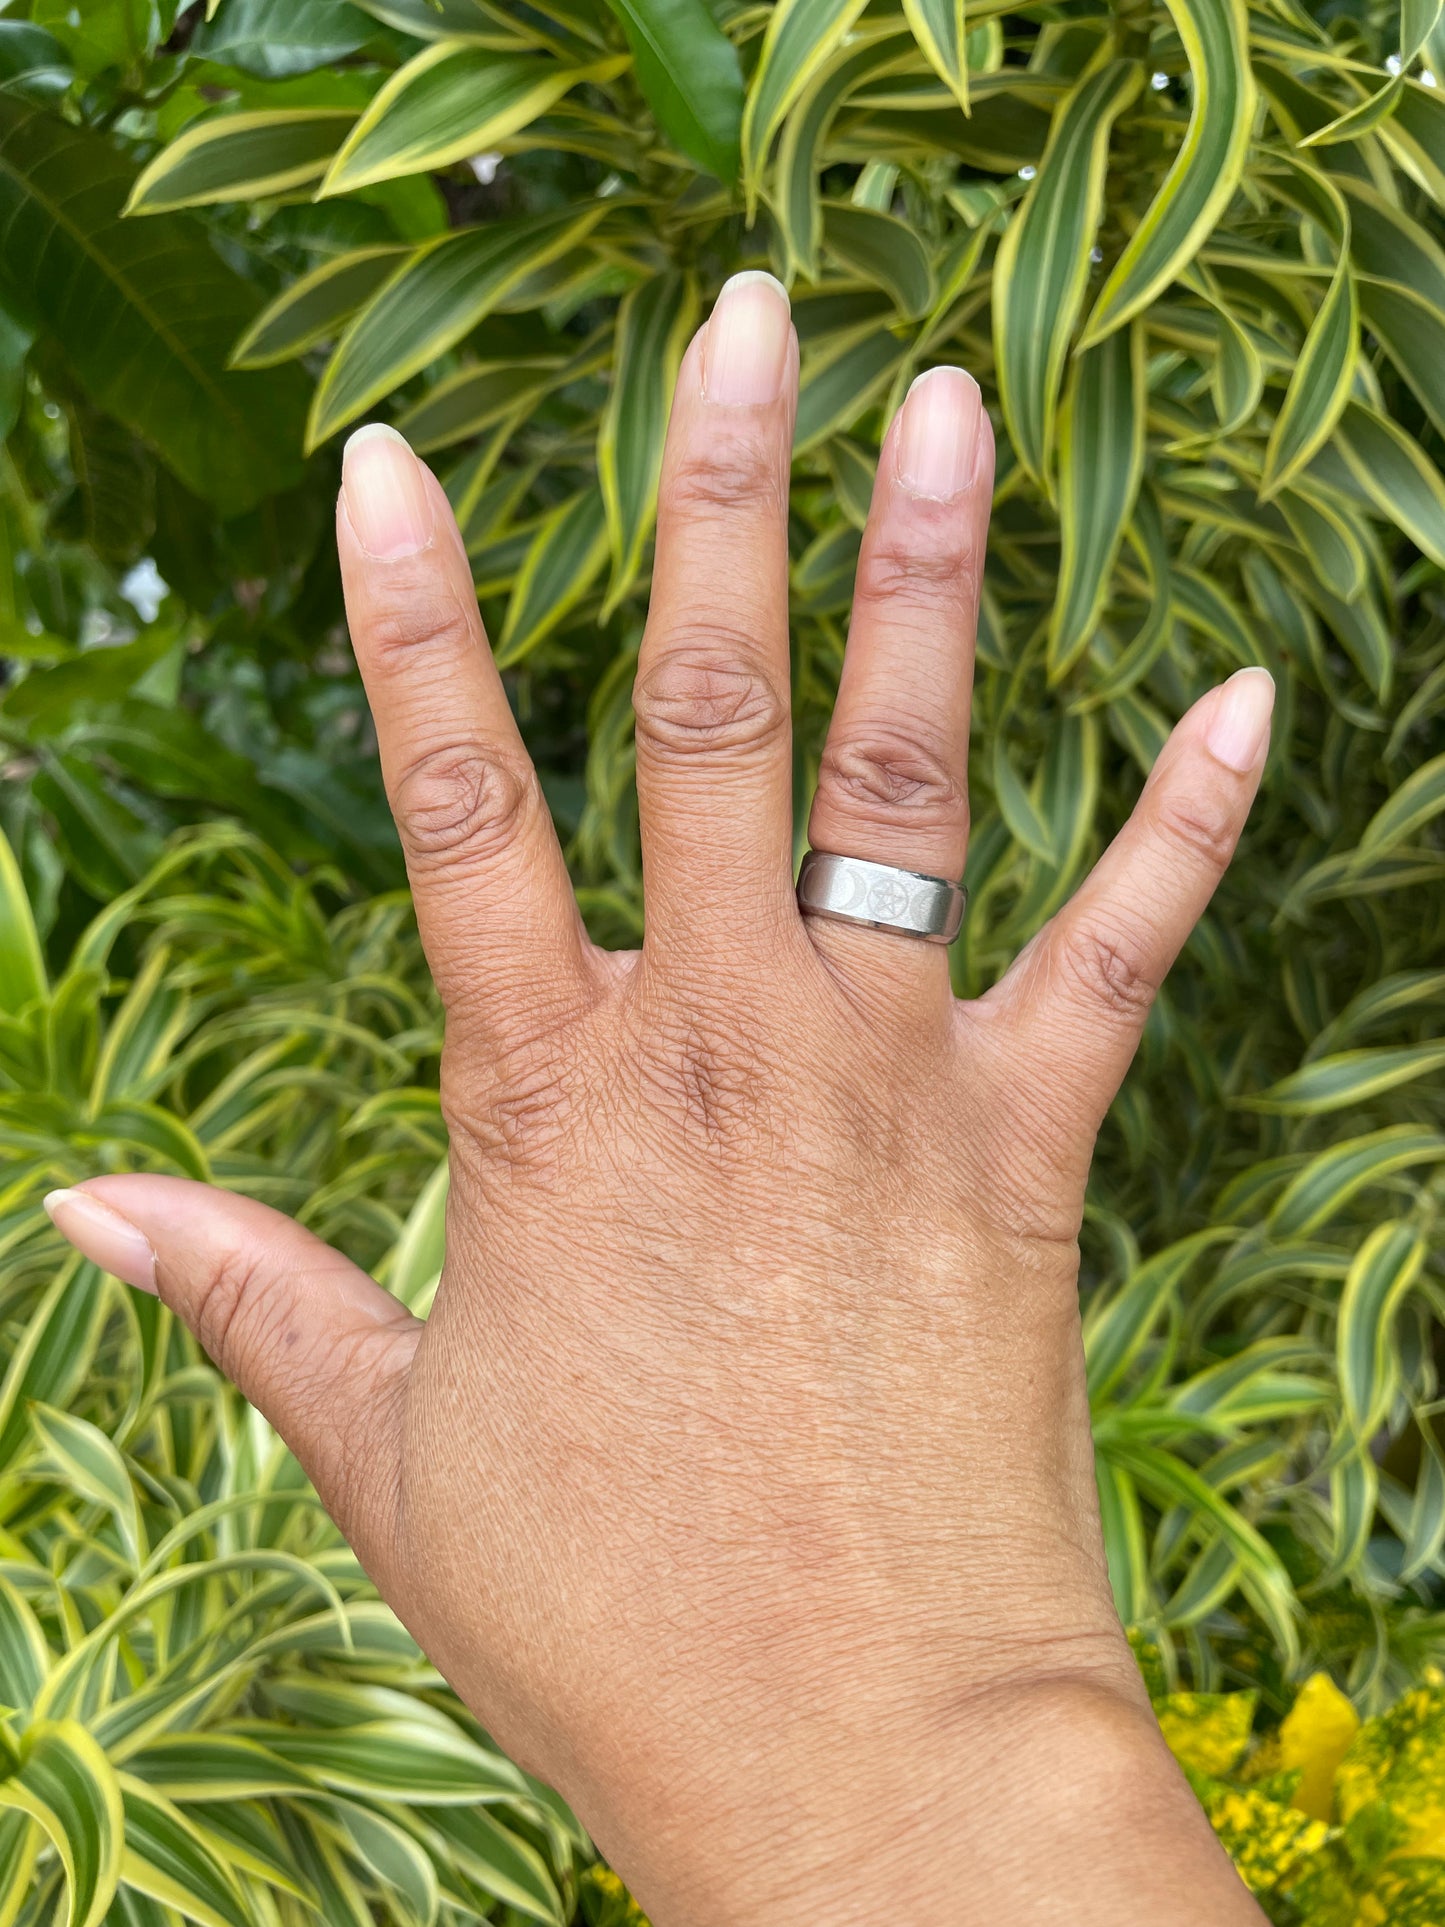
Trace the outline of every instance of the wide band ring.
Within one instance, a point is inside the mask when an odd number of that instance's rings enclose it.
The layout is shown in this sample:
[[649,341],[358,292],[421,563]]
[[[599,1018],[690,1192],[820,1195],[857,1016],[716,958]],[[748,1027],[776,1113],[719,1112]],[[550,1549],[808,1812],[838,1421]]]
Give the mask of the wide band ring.
[[797,888],[798,902],[804,914],[830,920],[859,924],[940,945],[950,945],[960,933],[968,898],[963,886],[929,875],[849,857],[809,852],[802,862]]

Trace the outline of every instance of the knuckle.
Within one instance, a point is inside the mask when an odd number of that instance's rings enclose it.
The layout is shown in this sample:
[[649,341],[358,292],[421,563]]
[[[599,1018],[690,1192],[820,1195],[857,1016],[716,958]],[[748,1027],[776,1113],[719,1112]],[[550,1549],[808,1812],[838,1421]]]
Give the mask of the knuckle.
[[694,446],[685,450],[670,474],[662,514],[707,520],[719,515],[731,516],[743,511],[760,519],[777,518],[783,511],[785,496],[784,478],[776,444],[761,435],[734,434],[707,446]]
[[640,1061],[643,1081],[652,1105],[669,1132],[707,1153],[753,1158],[763,1143],[773,1152],[779,1151],[770,1093],[776,1073],[765,1049],[738,1025],[717,1014],[688,1009],[666,1013],[654,1027]]
[[864,816],[904,816],[919,827],[955,829],[967,817],[967,795],[962,781],[940,750],[916,740],[884,732],[849,736],[827,743],[820,768],[819,789],[827,804]]
[[1140,950],[1131,943],[1089,926],[1068,929],[1056,955],[1067,980],[1098,1006],[1119,1017],[1137,1021],[1147,1014],[1158,990],[1142,960]]
[[537,1037],[495,1059],[483,1084],[458,1068],[450,1051],[444,1056],[441,1094],[443,1115],[458,1162],[469,1162],[479,1178],[489,1171],[504,1170],[509,1177],[543,1182],[576,1169],[569,1152],[578,1120],[577,1099],[569,1072],[575,1040],[563,1031]]
[[956,537],[916,544],[895,538],[866,543],[860,559],[855,590],[855,607],[919,608],[934,614],[941,610],[957,621],[970,618],[978,597],[977,562],[970,546]]
[[744,638],[711,633],[708,649],[676,647],[676,637],[670,638],[669,653],[640,676],[634,694],[639,751],[661,761],[702,751],[749,752],[771,745],[788,726],[787,703],[762,672],[739,662],[757,646]]
[[1183,848],[1209,870],[1222,873],[1230,861],[1236,841],[1235,824],[1226,809],[1211,808],[1204,798],[1166,797],[1159,799],[1156,822],[1161,833],[1171,844]]
[[464,856],[481,862],[495,856],[515,840],[531,804],[534,780],[501,756],[474,744],[454,744],[429,750],[409,765],[398,778],[394,792],[394,812],[406,855],[414,865]]

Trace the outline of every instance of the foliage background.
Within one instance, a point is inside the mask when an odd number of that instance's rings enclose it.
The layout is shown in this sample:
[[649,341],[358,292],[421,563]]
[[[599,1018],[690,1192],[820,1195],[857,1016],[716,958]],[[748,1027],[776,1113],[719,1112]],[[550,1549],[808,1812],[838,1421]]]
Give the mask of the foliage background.
[[12,0],[0,10],[0,754],[0,1364],[0,1920],[251,1921],[601,1918],[620,1909],[566,1810],[501,1759],[377,1606],[283,1453],[162,1312],[57,1251],[40,1196],[99,1168],[168,1167],[240,1187],[300,1215],[423,1310],[439,1266],[445,1151],[435,1093],[439,1035],[345,640],[329,528],[341,431],[380,413],[430,453],[459,508],[489,628],[599,939],[635,942],[642,924],[628,708],[667,395],[683,341],[730,271],[768,264],[791,284],[805,359],[791,530],[800,824],[842,655],[851,571],[881,432],[913,372],[952,359],[978,374],[1000,433],[1000,469],[976,702],[971,922],[955,957],[959,990],[983,988],[1072,889],[1127,810],[1169,724],[1203,688],[1242,663],[1266,663],[1281,689],[1275,745],[1245,849],[1152,1015],[1142,1058],[1102,1137],[1084,1240],[1090,1373],[1112,1575],[1161,1692],[1252,1693],[1260,1743],[1214,1763],[1295,1817],[1311,1755],[1277,1766],[1299,1680],[1323,1669],[1376,1724],[1354,1746],[1406,1762],[1369,1811],[1415,1813],[1403,1832],[1328,1793],[1325,1875],[1259,1877],[1278,1920],[1435,1919],[1445,1846],[1445,1761],[1405,1718],[1445,1646],[1445,1443],[1440,1432],[1445,755],[1445,249],[1445,46],[1435,6],[1194,0],[958,5],[952,0],[219,0]]

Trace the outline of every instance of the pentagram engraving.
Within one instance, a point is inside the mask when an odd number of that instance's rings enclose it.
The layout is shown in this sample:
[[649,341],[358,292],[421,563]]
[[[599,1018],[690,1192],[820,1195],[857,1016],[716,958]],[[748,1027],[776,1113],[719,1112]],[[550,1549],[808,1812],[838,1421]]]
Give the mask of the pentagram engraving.
[[897,920],[903,917],[909,908],[911,893],[902,883],[893,879],[883,878],[874,883],[868,894],[868,908],[871,915],[881,920]]

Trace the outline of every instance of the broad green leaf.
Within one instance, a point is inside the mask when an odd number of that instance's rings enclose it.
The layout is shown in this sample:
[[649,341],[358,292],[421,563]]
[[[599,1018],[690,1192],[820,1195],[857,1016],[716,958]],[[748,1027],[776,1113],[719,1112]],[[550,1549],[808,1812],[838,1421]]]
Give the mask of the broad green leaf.
[[523,407],[530,407],[554,385],[562,357],[544,357],[534,366],[512,362],[477,363],[462,369],[433,388],[398,420],[397,427],[418,453],[427,453],[479,434]]
[[965,19],[965,0],[903,0],[903,10],[919,47],[934,70],[954,95],[965,114],[969,111],[968,52]]
[[25,886],[8,839],[0,830],[0,1012],[17,1015],[26,1005],[46,995],[47,983],[44,958]]
[[646,280],[624,296],[618,314],[612,386],[598,435],[597,460],[612,559],[612,577],[603,611],[604,621],[635,583],[655,518],[664,444],[676,377],[699,313],[696,286],[690,275],[673,272]]
[[1355,286],[1346,257],[1342,259],[1305,341],[1267,447],[1260,498],[1267,501],[1312,457],[1333,431],[1348,398],[1357,355],[1358,315]]
[[901,314],[915,320],[930,307],[934,294],[931,263],[926,248],[906,223],[889,213],[847,203],[825,203],[823,230],[825,248],[841,265],[863,279],[886,289]]
[[1147,1545],[1137,1491],[1131,1478],[1113,1463],[1106,1450],[1096,1453],[1095,1467],[1103,1537],[1110,1581],[1119,1618],[1126,1627],[1135,1626],[1147,1616],[1151,1594],[1149,1581]]
[[866,78],[887,70],[898,61],[904,43],[895,24],[890,23],[871,30],[861,26],[816,69],[811,81],[787,115],[771,174],[770,191],[772,206],[787,256],[787,279],[800,275],[817,280],[822,237],[822,204],[817,181],[831,126],[842,103]]
[[471,1808],[494,1796],[513,1796],[525,1789],[519,1769],[467,1739],[458,1729],[448,1738],[433,1721],[388,1719],[332,1730],[270,1726],[262,1733],[268,1749],[340,1793],[378,1795],[403,1805],[453,1803]]
[[1321,1115],[1364,1102],[1400,1085],[1445,1069],[1445,1045],[1419,1045],[1353,1050],[1322,1058],[1279,1081],[1259,1097],[1249,1101],[1254,1108],[1289,1115],[1306,1116]]
[[212,22],[202,25],[191,40],[190,52],[206,60],[264,78],[277,79],[329,67],[360,52],[378,37],[375,22],[367,13],[343,0],[228,0]]
[[292,375],[227,373],[225,357],[260,305],[251,288],[220,261],[201,231],[179,214],[128,224],[119,217],[132,184],[131,170],[104,138],[0,95],[0,295],[44,317],[48,337],[97,405],[146,440],[189,488],[231,515],[298,479],[302,387]]
[[188,129],[157,156],[135,182],[123,212],[133,216],[226,201],[252,199],[281,194],[322,178],[356,117],[349,109],[251,111],[210,118]]
[[358,122],[333,161],[320,189],[321,196],[337,196],[377,182],[432,170],[491,150],[548,111],[576,85],[612,78],[623,63],[617,60],[583,68],[568,66],[545,56],[501,54],[460,41],[441,41],[418,55],[386,83]]
[[29,1314],[21,1337],[12,1349],[0,1390],[0,1468],[9,1468],[20,1446],[29,1446],[31,1401],[63,1404],[93,1367],[95,1347],[111,1293],[98,1269],[86,1262],[67,1261]]
[[252,1916],[231,1874],[186,1815],[144,1783],[128,1775],[120,1781],[124,1809],[125,1843],[120,1876],[125,1885],[180,1913],[200,1927],[252,1927]]
[[1334,439],[1352,475],[1380,513],[1404,531],[1430,559],[1445,568],[1445,480],[1414,439],[1389,418],[1357,401],[1349,401],[1336,427]]
[[1404,1298],[1419,1275],[1428,1250],[1419,1227],[1397,1220],[1379,1225],[1365,1241],[1349,1271],[1341,1298],[1336,1336],[1337,1367],[1345,1415],[1357,1439],[1366,1445],[1383,1418],[1394,1392],[1393,1344],[1395,1321]]
[[1127,243],[1091,311],[1083,338],[1089,346],[1136,314],[1179,275],[1198,252],[1239,187],[1248,148],[1255,103],[1244,0],[1169,0],[1169,9],[1184,46],[1192,83],[1191,115],[1183,144],[1153,203]]
[[495,657],[500,668],[508,668],[525,658],[572,610],[595,582],[609,551],[606,512],[600,488],[586,488],[550,513],[543,521],[519,570]]
[[1143,466],[1146,411],[1146,347],[1143,327],[1118,331],[1076,357],[1059,422],[1058,493],[1062,542],[1060,574],[1048,644],[1048,665],[1051,681],[1067,676],[1087,648],[1105,601],[1125,530],[1134,512]]
[[338,1801],[333,1808],[355,1853],[386,1892],[389,1903],[402,1914],[404,1927],[431,1927],[438,1914],[440,1898],[436,1865],[423,1848],[402,1827],[354,1801]]
[[1352,602],[1366,590],[1367,561],[1364,547],[1345,504],[1297,476],[1294,483],[1281,489],[1274,499],[1303,556],[1329,591],[1344,602]]
[[458,37],[475,38],[494,45],[498,43],[499,16],[476,0],[354,0],[354,4],[378,20],[415,38],[429,40]]
[[1005,733],[1001,729],[995,733],[992,773],[995,798],[1011,836],[1047,864],[1057,864],[1060,853],[1055,845],[1051,826],[1042,814],[1025,784],[1019,776],[1009,753]]
[[738,177],[744,88],[738,54],[703,0],[607,0],[622,24],[632,51],[637,80],[662,130],[683,154],[727,184]]
[[358,315],[340,342],[315,395],[307,441],[314,448],[354,421],[399,385],[451,348],[493,311],[524,278],[580,241],[605,214],[605,205],[595,204],[578,211],[569,207],[548,215],[515,218],[457,232],[419,250]]
[[1279,1238],[1306,1236],[1336,1218],[1359,1191],[1415,1166],[1445,1160],[1445,1135],[1410,1125],[1398,1125],[1332,1145],[1312,1158],[1282,1192],[1270,1215],[1270,1231]]
[[134,1486],[116,1447],[104,1433],[84,1419],[37,1403],[31,1407],[32,1424],[48,1455],[79,1494],[111,1513],[132,1565],[139,1568],[147,1550]]
[[1193,1264],[1207,1250],[1235,1235],[1230,1227],[1212,1227],[1175,1243],[1137,1268],[1112,1297],[1092,1302],[1085,1319],[1084,1337],[1090,1398],[1096,1405],[1112,1393],[1148,1341],[1155,1326]]
[[885,330],[870,329],[843,342],[827,354],[809,358],[803,367],[794,447],[801,453],[853,426],[899,370],[905,355],[904,345]]
[[1000,400],[1014,451],[1029,473],[1042,482],[1049,474],[1059,387],[1071,338],[1087,285],[1091,252],[1102,208],[1109,135],[1115,118],[1137,94],[1143,77],[1134,63],[1115,61],[1086,73],[1056,113],[1043,159],[1023,204],[1009,222],[995,260],[993,327]]
[[56,1916],[67,1927],[99,1927],[115,1895],[120,1869],[124,1830],[120,1790],[113,1770],[89,1733],[77,1723],[41,1721],[22,1735],[18,1765],[0,1781],[0,1808],[23,1812],[40,1827],[53,1847],[65,1877],[65,1912]]
[[1355,140],[1374,130],[1394,112],[1404,91],[1405,78],[1401,75],[1392,79],[1385,86],[1302,139],[1299,144],[1302,148],[1333,145]]
[[334,338],[346,321],[398,271],[409,251],[392,245],[354,251],[327,262],[297,280],[255,319],[232,351],[231,364],[239,368],[265,368],[296,357],[320,342]]
[[1266,1622],[1281,1654],[1292,1660],[1299,1648],[1296,1624],[1297,1600],[1287,1574],[1273,1546],[1197,1471],[1172,1453],[1142,1443],[1116,1449],[1119,1461],[1158,1502],[1180,1504],[1204,1525],[1214,1527],[1239,1564],[1241,1587]]
[[763,172],[773,140],[784,119],[862,12],[867,0],[779,0],[770,15],[761,53],[747,92],[740,132],[742,176],[749,213],[756,207]]
[[1362,861],[1389,851],[1414,836],[1422,828],[1445,812],[1445,755],[1440,755],[1415,770],[1393,793],[1374,815],[1362,834],[1358,855]]
[[0,1704],[11,1706],[22,1712],[28,1709],[40,1691],[49,1670],[50,1655],[43,1631],[30,1605],[18,1588],[0,1573],[0,1683]]

